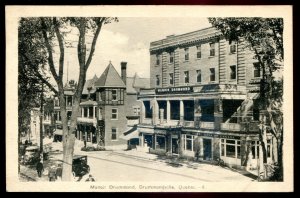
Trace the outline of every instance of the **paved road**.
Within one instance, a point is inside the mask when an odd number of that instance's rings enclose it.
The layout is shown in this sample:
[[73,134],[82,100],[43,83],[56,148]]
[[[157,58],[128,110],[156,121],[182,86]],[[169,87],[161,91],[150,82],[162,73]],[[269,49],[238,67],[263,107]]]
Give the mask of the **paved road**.
[[122,153],[117,153],[109,151],[104,152],[89,153],[89,164],[91,168],[91,174],[96,177],[97,181],[118,182],[140,182],[144,181],[153,182],[171,182],[177,181],[192,182],[203,181],[207,182],[230,181],[252,181],[252,179],[236,172],[213,165],[205,164],[192,163],[188,165],[184,164],[179,166],[175,163],[165,163],[169,161],[162,160],[158,160],[136,157]]
[[[247,182],[254,180],[252,179],[232,170],[213,165],[193,162],[187,163],[179,163],[170,160],[162,159],[155,155],[134,150],[128,151],[112,151],[90,152],[84,152],[77,148],[73,154],[81,154],[88,155],[88,163],[91,169],[91,174],[95,177],[97,181],[110,182],[178,182],[216,182],[220,181],[224,182],[241,181]],[[55,148],[54,151],[59,151],[51,156],[51,162],[57,160],[62,159],[61,144],[54,143]],[[36,175],[35,170],[33,175]],[[85,177],[81,180],[84,181]]]

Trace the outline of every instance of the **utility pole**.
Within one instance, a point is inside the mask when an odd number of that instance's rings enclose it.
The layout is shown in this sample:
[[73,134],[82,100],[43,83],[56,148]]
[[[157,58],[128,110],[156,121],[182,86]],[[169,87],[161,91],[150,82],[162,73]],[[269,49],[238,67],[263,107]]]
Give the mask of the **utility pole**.
[[43,96],[44,86],[42,82],[42,89],[40,98],[41,102],[40,111],[40,157],[42,164],[43,162]]

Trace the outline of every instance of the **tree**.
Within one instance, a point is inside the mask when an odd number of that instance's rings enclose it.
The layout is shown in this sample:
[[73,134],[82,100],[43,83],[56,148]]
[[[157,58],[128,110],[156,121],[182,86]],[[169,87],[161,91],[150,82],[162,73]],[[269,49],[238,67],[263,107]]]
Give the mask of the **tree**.
[[283,142],[283,113],[282,111],[283,79],[277,78],[274,74],[279,72],[283,67],[284,56],[283,39],[283,18],[208,18],[209,22],[215,27],[220,30],[229,41],[233,40],[238,41],[242,38],[247,42],[245,46],[254,51],[254,58],[258,60],[259,66],[262,73],[262,77],[259,101],[261,112],[261,116],[260,120],[261,124],[259,137],[263,152],[263,162],[267,163],[266,144],[264,136],[269,132],[270,132],[276,140],[276,154],[278,164],[278,168],[274,174],[278,176],[275,180],[283,180],[283,174],[282,152]]
[[[41,50],[38,35],[33,31],[31,29],[33,21],[27,20],[23,18],[20,21],[18,31],[19,38],[18,43],[18,102],[18,124],[19,128],[18,133],[18,143],[20,143],[22,134],[27,133],[27,135],[30,135],[30,122],[31,116],[30,114],[32,109],[40,106],[40,93],[42,89],[42,84],[39,76],[41,76],[41,72],[43,72],[46,59],[45,53]],[[36,38],[35,40],[32,38]]]
[[[63,133],[63,170],[62,181],[70,181],[72,176],[72,163],[74,148],[76,127],[77,125],[77,116],[79,112],[79,106],[82,93],[86,78],[86,73],[92,60],[95,50],[96,43],[103,25],[110,23],[117,20],[117,18],[95,17],[82,18],[70,17],[63,18],[51,17],[43,18],[29,18],[25,19],[28,23],[24,25],[30,24],[32,32],[35,37],[31,39],[31,42],[36,42],[41,44],[38,47],[38,52],[43,54],[46,59],[46,64],[49,68],[51,76],[54,80],[57,86],[57,91],[45,76],[41,74],[40,67],[33,68],[35,72],[34,74],[44,82],[54,94],[58,96],[60,105]],[[68,126],[63,81],[64,60],[65,56],[65,49],[68,43],[67,38],[69,32],[65,32],[62,30],[74,28],[78,30],[77,51],[77,57],[79,64],[79,75],[73,98],[72,114],[69,129]],[[92,34],[92,42],[90,46],[89,53],[87,56],[86,37]],[[58,65],[55,64],[55,50],[58,50]],[[29,60],[32,60],[32,57],[28,57]],[[43,58],[41,62],[45,60]]]

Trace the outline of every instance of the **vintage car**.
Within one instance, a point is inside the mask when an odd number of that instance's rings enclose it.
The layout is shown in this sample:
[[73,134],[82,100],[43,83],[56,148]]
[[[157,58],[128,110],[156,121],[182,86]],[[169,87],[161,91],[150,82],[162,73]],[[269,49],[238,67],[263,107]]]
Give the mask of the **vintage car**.
[[78,177],[78,176],[81,177],[89,173],[90,171],[90,167],[87,163],[87,156],[85,155],[74,155],[73,157],[73,161],[72,170],[73,176]]
[[40,152],[39,146],[29,146],[25,149],[24,160],[24,164],[33,164],[37,163],[40,159],[40,154],[39,150]]
[[[37,163],[40,159],[40,147],[36,145],[32,145],[25,148],[25,152],[23,162],[25,164],[33,164]],[[46,160],[48,159],[50,150],[52,149],[51,144],[45,144],[43,147],[43,159]]]

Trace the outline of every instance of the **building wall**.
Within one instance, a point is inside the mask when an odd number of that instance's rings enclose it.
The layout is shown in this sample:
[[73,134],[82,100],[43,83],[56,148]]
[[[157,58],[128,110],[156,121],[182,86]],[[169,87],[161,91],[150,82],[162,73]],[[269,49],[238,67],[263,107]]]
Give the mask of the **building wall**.
[[[232,53],[230,51],[230,45],[229,41],[222,38],[212,38],[189,45],[178,47],[174,47],[171,49],[162,49],[159,51],[152,51],[150,54],[150,78],[151,76],[150,84],[151,88],[162,87],[182,86],[187,85],[208,84],[214,83],[227,84],[232,84],[245,85],[253,76],[253,62],[255,61],[253,58],[253,53],[247,48],[244,40],[242,39],[236,43],[236,52]],[[236,79],[230,79],[230,75],[231,71],[230,66],[234,65],[236,66]],[[215,68],[215,82],[210,81],[210,68]],[[210,57],[210,43],[215,43],[215,55]],[[186,84],[184,80],[184,72],[189,70],[189,83]],[[170,51],[174,51],[174,59],[173,63],[169,63]],[[201,83],[197,83],[197,70],[201,70]],[[197,58],[197,46],[201,45],[201,58]],[[189,48],[189,60],[185,60],[185,48]],[[169,84],[169,74],[173,72],[173,84]],[[156,78],[157,74],[160,78],[160,85],[156,86]],[[156,55],[159,54],[160,64],[156,66]]]
[[134,114],[134,107],[139,107],[141,110],[141,101],[138,101],[137,99],[137,95],[135,94],[127,94],[126,99],[125,108],[126,106],[126,116],[136,116],[138,115]]
[[[105,146],[125,145],[127,145],[127,141],[119,138],[124,132],[125,131],[127,127],[126,125],[127,121],[126,116],[125,107],[124,105],[120,105],[116,106],[106,105],[105,108]],[[116,119],[112,119],[112,113],[111,113],[113,108],[117,108],[118,110],[118,118]],[[117,129],[117,138],[116,140],[112,140],[112,127],[118,128]]]

